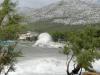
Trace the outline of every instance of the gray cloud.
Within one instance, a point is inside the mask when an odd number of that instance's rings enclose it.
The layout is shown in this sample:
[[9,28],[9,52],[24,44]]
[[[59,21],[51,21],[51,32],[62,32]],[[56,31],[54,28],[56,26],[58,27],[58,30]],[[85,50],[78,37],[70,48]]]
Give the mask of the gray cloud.
[[[19,5],[18,3],[18,7],[26,7],[37,8],[50,4],[54,2],[59,1],[60,0],[11,0],[14,1],[18,1]],[[98,2],[96,3],[100,2],[100,0],[84,0],[82,1],[93,2]],[[2,1],[4,0],[0,0],[0,4]]]
[[38,7],[36,8],[50,4],[54,2],[58,1],[60,0],[19,0],[19,6],[22,7],[20,6],[25,7],[31,7],[35,8]]
[[[58,1],[60,0],[11,0],[13,1],[17,1],[18,2],[18,6],[21,7],[29,7],[36,8],[47,5],[54,2]],[[2,0],[0,0],[0,3],[4,1]]]

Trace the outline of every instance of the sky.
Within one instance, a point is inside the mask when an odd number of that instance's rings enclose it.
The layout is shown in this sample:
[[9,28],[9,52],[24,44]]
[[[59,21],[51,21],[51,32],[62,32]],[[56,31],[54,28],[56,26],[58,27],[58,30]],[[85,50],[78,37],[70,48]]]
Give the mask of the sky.
[[[35,8],[39,8],[43,6],[45,6],[54,2],[58,1],[60,0],[11,0],[13,1],[17,1],[18,2],[18,6],[21,7],[26,7]],[[0,4],[2,1],[4,0],[0,0]]]
[[28,7],[35,8],[39,8],[43,6],[45,6],[54,2],[58,1],[60,0],[19,0],[19,7]]
[[[19,6],[26,7],[39,8],[43,6],[45,6],[54,2],[59,1],[61,0],[19,0],[19,5]],[[93,3],[97,2],[97,4],[100,0],[83,0],[81,1],[85,1]],[[18,1],[18,0],[17,0],[17,1]]]
[[[25,7],[36,8],[40,8],[44,6],[48,5],[54,2],[58,1],[60,0],[12,0],[14,1],[18,1],[18,5],[19,3],[18,7]],[[100,2],[100,0],[84,0],[82,1],[93,2],[98,2],[96,3]],[[0,0],[1,3],[3,0]]]

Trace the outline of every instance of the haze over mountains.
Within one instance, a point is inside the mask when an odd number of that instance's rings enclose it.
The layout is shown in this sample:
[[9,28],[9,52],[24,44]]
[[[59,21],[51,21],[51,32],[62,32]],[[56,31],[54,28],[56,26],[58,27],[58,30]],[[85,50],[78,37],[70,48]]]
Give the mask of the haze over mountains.
[[33,10],[35,9],[26,9],[26,12],[22,13],[28,16],[29,18],[30,16],[30,21],[32,22],[40,20],[46,20],[44,21],[49,20],[51,20],[49,21],[59,23],[70,24],[74,24],[72,25],[78,24],[93,23],[99,23],[100,21],[100,5],[98,0],[86,0],[88,1],[84,0],[61,0],[63,1],[59,1],[51,4],[42,8],[37,9]]

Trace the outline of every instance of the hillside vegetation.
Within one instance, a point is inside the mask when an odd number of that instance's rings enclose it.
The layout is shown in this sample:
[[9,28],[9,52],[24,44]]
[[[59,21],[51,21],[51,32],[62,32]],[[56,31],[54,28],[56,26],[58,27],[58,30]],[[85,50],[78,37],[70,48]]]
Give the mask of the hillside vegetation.
[[74,31],[78,30],[83,29],[83,28],[91,25],[97,28],[100,28],[100,24],[99,23],[95,24],[89,24],[81,25],[83,24],[79,25],[67,25],[60,23],[53,23],[49,21],[38,21],[36,22],[35,22],[25,26],[25,28],[26,26],[25,31],[31,31],[44,32],[50,32],[61,31],[62,32],[71,31],[76,30]]

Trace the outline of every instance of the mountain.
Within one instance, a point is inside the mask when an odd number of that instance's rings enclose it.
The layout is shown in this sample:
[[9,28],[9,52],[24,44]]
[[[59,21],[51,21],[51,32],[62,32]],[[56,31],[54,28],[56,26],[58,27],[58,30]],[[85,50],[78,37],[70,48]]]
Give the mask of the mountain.
[[97,0],[92,0],[92,3],[91,0],[86,0],[88,1],[82,0],[63,0],[61,1],[56,2],[58,3],[54,3],[39,9],[37,9],[31,12],[33,13],[29,13],[28,17],[29,16],[31,19],[30,18],[31,22],[32,22],[40,20],[46,20],[44,21],[48,20],[52,22],[58,23],[71,24],[75,25],[78,24],[93,23],[100,23],[100,4],[94,2],[97,2]]
[[35,9],[34,8],[26,7],[17,7],[16,10],[17,8],[17,13],[18,13],[25,16],[31,16],[34,12]]

